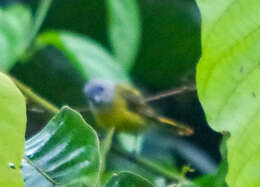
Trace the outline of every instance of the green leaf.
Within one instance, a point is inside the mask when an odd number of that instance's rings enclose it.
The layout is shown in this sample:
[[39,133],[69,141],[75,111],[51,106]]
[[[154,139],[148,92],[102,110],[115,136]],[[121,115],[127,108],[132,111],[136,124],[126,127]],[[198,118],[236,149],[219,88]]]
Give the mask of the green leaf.
[[[26,142],[26,149],[25,154],[31,160],[24,160],[23,169],[23,173],[25,181],[25,186],[51,186],[54,184],[59,184],[69,186],[95,186],[99,178],[100,162],[99,141],[96,133],[83,119],[78,113],[65,106],[47,125],[45,128]],[[29,162],[32,160],[33,164]],[[43,172],[39,172],[40,169]]]
[[153,185],[146,179],[138,175],[134,174],[130,172],[122,172],[118,174],[115,174],[105,186],[108,187],[130,187],[128,186],[135,187],[152,187]]
[[51,32],[47,32],[41,35],[39,39],[40,43],[53,45],[63,52],[73,65],[80,73],[82,77],[86,80],[101,78],[108,79],[119,82],[128,82],[127,75],[119,64],[117,64],[114,60],[109,54],[101,45],[85,36],[78,34],[66,32],[57,32],[53,31]]
[[260,87],[258,83],[260,80],[260,70],[259,66],[260,56],[260,18],[260,1],[256,0],[222,0],[218,1],[206,0],[197,0],[200,9],[202,14],[202,56],[197,69],[197,85],[199,97],[206,114],[208,122],[213,129],[220,132],[225,131],[229,131],[231,135],[227,142],[228,158],[228,172],[226,180],[229,186],[235,187],[244,186],[259,186],[260,182],[260,175],[259,171],[260,165],[260,140],[259,136],[260,132],[260,98]]
[[119,63],[123,64],[124,68],[128,71],[130,71],[132,66],[133,66],[136,55],[138,49],[140,38],[140,21],[138,7],[136,0],[107,0],[108,16],[108,28],[110,41],[116,58]]
[[25,100],[23,96],[12,81],[8,77],[2,73],[0,73],[0,171],[1,175],[0,180],[0,186],[10,186],[14,187],[19,186],[23,186],[23,179],[22,174],[20,170],[21,162],[23,156],[25,139],[26,117],[26,109]]
[[25,49],[27,43],[28,37],[29,39],[32,23],[32,17],[30,9],[20,4],[17,4],[10,7],[4,9],[0,9],[0,44],[1,42],[0,49],[0,70],[4,71],[8,71],[14,66],[18,59],[23,53]]

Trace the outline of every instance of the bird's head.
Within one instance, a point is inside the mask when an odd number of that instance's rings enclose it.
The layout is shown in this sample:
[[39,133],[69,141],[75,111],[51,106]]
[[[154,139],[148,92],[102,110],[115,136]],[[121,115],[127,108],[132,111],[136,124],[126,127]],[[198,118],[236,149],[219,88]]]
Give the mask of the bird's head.
[[115,92],[115,85],[113,82],[106,80],[92,80],[85,85],[84,90],[84,94],[92,106],[96,108],[102,108],[110,105],[113,103]]

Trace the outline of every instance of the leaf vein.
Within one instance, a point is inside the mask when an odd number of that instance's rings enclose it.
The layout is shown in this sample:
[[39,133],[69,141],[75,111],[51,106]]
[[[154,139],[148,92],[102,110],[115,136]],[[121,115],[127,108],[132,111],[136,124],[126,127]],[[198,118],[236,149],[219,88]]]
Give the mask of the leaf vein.
[[221,115],[223,111],[223,107],[224,108],[229,104],[231,99],[236,92],[240,87],[241,84],[248,79],[253,72],[258,71],[260,71],[256,68],[258,65],[256,62],[255,66],[253,66],[251,70],[247,72],[245,76],[243,76],[243,78],[238,81],[236,85],[229,93],[229,95],[227,95],[227,98],[226,96],[224,100],[223,98],[223,103],[221,107],[218,107],[222,110],[218,110],[216,116],[215,120],[216,119],[218,119]]
[[212,26],[213,25],[210,29],[210,30],[207,31],[208,33],[205,38],[205,43],[206,43],[208,38],[209,38],[210,33],[213,31],[216,26],[220,21],[220,20],[224,18],[225,16],[229,11],[237,0],[232,0],[228,6],[227,4],[227,6],[222,12],[215,20],[216,21],[212,22]]
[[[260,106],[255,112],[251,118],[250,118],[246,124],[247,124],[249,125],[244,125],[244,130],[242,130],[238,133],[237,137],[241,137],[238,139],[243,140],[245,136],[248,136],[246,132],[250,129],[251,125],[254,124],[253,122],[255,118],[256,117],[257,117],[260,112]],[[236,171],[242,171],[242,167],[243,169],[249,162],[250,164],[250,160],[252,160],[254,154],[252,154],[258,150],[259,149],[255,149],[250,155],[252,156],[247,159],[243,159],[243,160],[239,166],[238,170]],[[249,139],[246,140],[248,141],[244,141],[245,143],[240,145],[239,147],[237,150],[241,150],[239,149],[241,147],[248,147],[247,145],[252,142],[247,140]],[[237,186],[234,184],[236,184],[238,180],[237,179],[239,175],[235,175],[234,182],[233,186]]]
[[[205,79],[204,84],[204,88],[201,89],[201,94],[202,92],[204,96],[207,88],[214,71],[218,65],[219,65],[225,62],[225,58],[226,56],[230,56],[230,53],[231,51],[244,44],[242,43],[249,39],[250,39],[251,36],[253,36],[253,34],[260,30],[260,25],[257,26],[257,27],[249,32],[243,37],[239,40],[233,45],[225,51],[223,53],[219,58],[211,63],[212,64],[211,68],[209,68],[207,79]],[[218,62],[219,60],[219,63],[215,63],[213,62]]]

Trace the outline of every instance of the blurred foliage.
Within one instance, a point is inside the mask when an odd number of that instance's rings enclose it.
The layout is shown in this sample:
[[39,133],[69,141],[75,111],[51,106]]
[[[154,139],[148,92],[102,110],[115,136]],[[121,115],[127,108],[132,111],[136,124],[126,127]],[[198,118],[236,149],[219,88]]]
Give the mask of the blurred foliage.
[[131,186],[136,187],[140,186],[145,187],[152,187],[153,185],[148,181],[144,178],[142,178],[142,177],[129,172],[121,172],[123,173],[119,173],[119,174],[112,177],[108,184],[104,185],[107,187],[124,187]]
[[209,187],[207,186],[216,187],[227,187],[227,185],[225,179],[228,170],[227,155],[227,141],[230,136],[230,134],[225,134],[223,137],[220,149],[222,157],[222,162],[220,163],[216,172],[212,174],[205,175],[195,180],[195,183],[202,187]]
[[[142,88],[153,90],[163,90],[186,84],[190,84],[194,83],[195,66],[200,54],[200,20],[199,11],[193,0],[177,1],[166,1],[163,3],[159,1],[150,1],[142,0],[138,1],[140,8],[141,30],[141,37],[139,51],[136,60],[132,62],[134,66],[131,72],[133,80]],[[108,40],[108,32],[110,27],[106,21],[107,17],[107,12],[105,7],[105,3],[101,3],[94,1],[72,0],[66,0],[62,1],[54,1],[48,14],[43,26],[43,30],[50,29],[67,30],[84,34],[111,50]],[[33,74],[30,70],[32,65],[43,58],[36,55],[28,65],[19,66],[18,71],[25,71],[23,79],[38,90],[36,83],[26,74]],[[53,69],[53,66],[57,66],[57,62],[51,63],[51,60],[57,60],[53,57],[49,61],[45,66],[51,66],[46,69]],[[60,54],[48,52],[49,54],[41,53],[43,56],[60,56]],[[46,82],[46,87],[50,86],[50,91],[52,87],[51,82]],[[42,71],[36,69],[34,78],[38,77],[38,71]],[[38,5],[36,1],[32,1],[32,4]],[[71,72],[64,70],[66,75]],[[19,75],[15,68],[15,73]],[[55,97],[55,101],[60,99]],[[51,99],[49,95],[45,95]],[[74,86],[74,84],[68,85]],[[77,88],[80,90],[80,86]]]
[[183,85],[184,83],[189,84],[194,82],[195,67],[200,55],[200,20],[199,11],[194,1],[190,0],[174,1],[167,0],[163,2],[161,1],[154,1],[144,0],[140,2],[142,26],[142,39],[140,47],[140,51],[132,73],[134,80],[140,85],[145,85],[150,88],[155,89],[168,89],[175,86]]
[[129,82],[126,71],[120,64],[116,63],[112,57],[102,46],[88,38],[84,36],[78,35],[74,33],[53,31],[51,32],[47,32],[42,35],[40,35],[39,40],[40,45],[48,45],[46,44],[52,45],[56,47],[63,52],[70,61],[74,67],[81,75],[86,81],[93,79],[108,79],[116,82],[120,82],[125,83]]
[[18,4],[19,5],[12,6],[8,8],[0,10],[0,52],[1,52],[0,59],[1,63],[0,64],[0,69],[3,71],[9,71],[13,67],[16,62],[23,54],[28,44],[28,38],[30,38],[30,32],[32,25],[32,17],[31,12],[28,8]]
[[119,0],[106,0],[107,6],[107,15],[108,29],[108,33],[113,51],[116,60],[122,64],[123,68],[127,71],[131,70],[133,63],[135,60],[136,54],[139,48],[140,38],[141,27],[139,13],[139,8],[136,0],[127,0],[123,1]]
[[[140,0],[138,1],[141,23],[141,36],[139,51],[133,67],[132,76],[137,85],[152,89],[168,89],[172,87],[194,82],[195,67],[200,55],[200,17],[198,8],[193,0],[163,1],[165,2],[157,1]],[[87,1],[81,0],[65,0],[61,1],[54,1],[42,29],[50,29],[67,30],[82,33],[96,40],[111,50],[108,37],[109,26],[106,20],[108,17],[105,5],[107,3],[102,3],[92,0]],[[38,2],[32,1],[36,6]]]

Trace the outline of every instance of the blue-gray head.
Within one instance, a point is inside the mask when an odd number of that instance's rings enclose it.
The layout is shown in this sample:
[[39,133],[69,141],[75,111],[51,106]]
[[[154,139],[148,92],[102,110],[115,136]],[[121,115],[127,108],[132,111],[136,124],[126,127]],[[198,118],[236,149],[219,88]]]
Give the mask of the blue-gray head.
[[90,103],[92,105],[95,107],[101,107],[106,106],[112,103],[114,98],[115,92],[115,85],[113,82],[106,80],[92,80],[85,85],[84,90],[84,94]]

